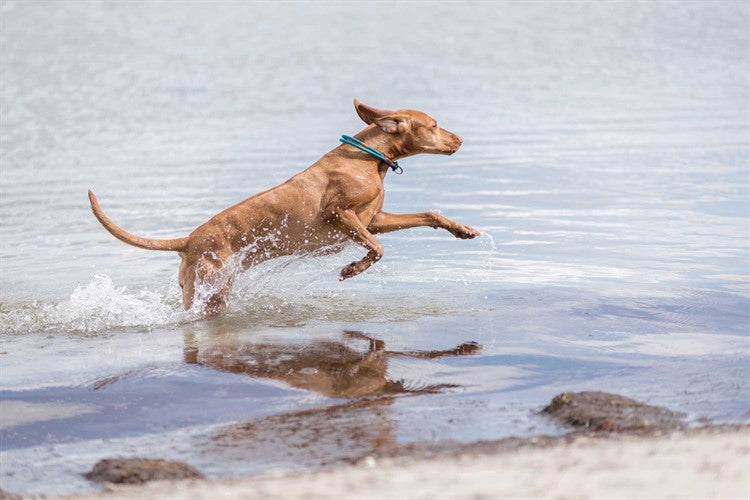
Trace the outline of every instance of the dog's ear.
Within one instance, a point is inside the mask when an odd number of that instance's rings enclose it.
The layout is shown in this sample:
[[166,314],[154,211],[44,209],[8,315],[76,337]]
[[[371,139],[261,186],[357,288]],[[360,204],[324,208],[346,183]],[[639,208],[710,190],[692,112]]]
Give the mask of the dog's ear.
[[407,126],[406,123],[406,118],[398,115],[388,115],[374,120],[374,123],[381,128],[384,132],[392,134],[405,131]]
[[354,99],[354,103],[355,109],[360,118],[368,125],[373,123],[377,119],[383,117],[387,115],[393,114],[393,111],[385,110],[381,110],[364,104],[360,102],[356,99]]
[[355,108],[360,118],[368,125],[374,123],[380,127],[384,132],[391,133],[396,133],[403,130],[405,126],[405,118],[398,115],[394,111],[386,110],[381,110],[364,104],[354,99]]

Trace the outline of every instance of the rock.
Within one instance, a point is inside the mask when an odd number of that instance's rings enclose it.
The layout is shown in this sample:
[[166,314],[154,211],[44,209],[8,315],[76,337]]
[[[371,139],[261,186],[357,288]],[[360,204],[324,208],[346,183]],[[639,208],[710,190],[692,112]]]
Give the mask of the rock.
[[600,392],[581,392],[577,393],[565,392],[553,398],[549,405],[543,409],[541,413],[547,414],[564,424],[592,431],[617,432],[648,431],[660,431],[678,429],[684,427],[684,414],[678,413],[665,408],[645,404],[638,401],[615,394]]
[[94,481],[121,484],[138,484],[158,480],[173,480],[195,478],[203,478],[202,474],[193,467],[183,462],[154,459],[132,458],[111,458],[101,460],[95,464],[91,471],[83,475],[88,479]]

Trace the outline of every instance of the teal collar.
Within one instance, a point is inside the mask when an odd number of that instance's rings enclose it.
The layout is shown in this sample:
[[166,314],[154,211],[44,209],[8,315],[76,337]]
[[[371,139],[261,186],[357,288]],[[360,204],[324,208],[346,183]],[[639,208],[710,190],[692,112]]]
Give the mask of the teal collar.
[[342,135],[340,142],[350,145],[378,159],[389,167],[397,174],[401,174],[403,170],[396,161],[392,161],[379,151],[367,145],[357,138],[346,135]]

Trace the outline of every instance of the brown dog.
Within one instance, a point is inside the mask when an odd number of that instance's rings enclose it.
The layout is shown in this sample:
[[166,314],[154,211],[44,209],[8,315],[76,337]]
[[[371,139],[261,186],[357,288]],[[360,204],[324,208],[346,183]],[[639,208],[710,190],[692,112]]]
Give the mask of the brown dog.
[[[270,258],[314,251],[352,241],[366,248],[368,252],[365,257],[346,266],[341,272],[341,279],[347,279],[364,271],[383,256],[383,247],[372,234],[423,226],[445,229],[458,238],[474,238],[480,234],[477,230],[450,220],[436,213],[392,214],[382,211],[384,196],[383,180],[389,168],[386,163],[348,144],[343,144],[329,152],[307,169],[274,188],[255,195],[217,214],[186,237],[167,240],[142,238],[127,232],[112,222],[102,211],[93,192],[88,193],[94,215],[109,232],[121,241],[144,249],[177,251],[182,260],[178,274],[185,310],[192,307],[197,285],[205,297],[204,315],[215,315],[224,311],[233,276],[223,269],[234,255],[245,269]],[[354,100],[355,108],[361,119],[369,126],[354,137],[393,160],[421,153],[453,154],[463,142],[460,137],[438,126],[435,120],[422,112],[412,110],[390,111],[373,108]]]

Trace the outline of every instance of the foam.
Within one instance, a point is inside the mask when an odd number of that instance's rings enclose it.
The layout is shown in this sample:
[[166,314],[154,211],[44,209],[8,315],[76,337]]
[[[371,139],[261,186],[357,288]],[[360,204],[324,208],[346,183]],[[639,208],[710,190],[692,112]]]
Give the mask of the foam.
[[155,326],[181,322],[189,319],[190,315],[182,310],[179,300],[178,290],[172,289],[162,292],[143,288],[139,290],[131,290],[124,286],[117,287],[110,276],[106,274],[97,274],[88,283],[77,286],[68,299],[58,302],[44,303],[37,301],[21,304],[5,305],[0,313],[0,328],[7,333],[19,333],[57,331],[79,332],[88,333],[119,328],[151,328]]

